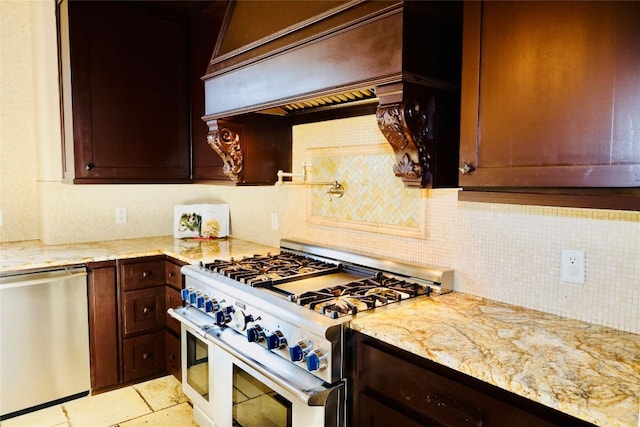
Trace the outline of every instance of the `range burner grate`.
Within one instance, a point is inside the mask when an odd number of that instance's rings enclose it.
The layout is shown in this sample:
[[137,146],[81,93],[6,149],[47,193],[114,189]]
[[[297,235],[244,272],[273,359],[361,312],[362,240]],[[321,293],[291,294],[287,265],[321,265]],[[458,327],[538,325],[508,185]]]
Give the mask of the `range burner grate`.
[[216,260],[202,266],[208,269],[250,286],[271,287],[277,284],[309,277],[327,274],[339,271],[339,265],[326,262],[297,254],[287,253],[283,253],[275,255],[270,254],[264,255],[256,255],[240,259]]
[[345,284],[313,291],[309,291],[296,295],[292,295],[288,298],[300,305],[335,319],[344,316],[353,314],[421,295],[430,296],[432,290],[430,286],[426,286],[378,273],[375,277],[369,277]]

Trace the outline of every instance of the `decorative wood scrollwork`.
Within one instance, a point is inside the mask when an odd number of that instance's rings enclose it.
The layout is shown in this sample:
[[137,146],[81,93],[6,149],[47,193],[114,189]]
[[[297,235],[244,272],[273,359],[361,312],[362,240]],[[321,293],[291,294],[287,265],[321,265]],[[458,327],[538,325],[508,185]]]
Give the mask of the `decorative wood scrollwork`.
[[219,129],[217,123],[209,123],[209,127],[210,131],[207,137],[207,141],[210,147],[220,156],[223,161],[223,171],[233,182],[238,182],[243,169],[243,155],[239,141],[240,139],[237,133],[227,128]]
[[432,157],[434,138],[435,106],[435,96],[429,96],[419,100],[408,100],[398,103],[378,107],[376,114],[378,126],[389,143],[393,147],[397,162],[393,168],[395,175],[401,178],[407,187],[428,187],[432,181]]

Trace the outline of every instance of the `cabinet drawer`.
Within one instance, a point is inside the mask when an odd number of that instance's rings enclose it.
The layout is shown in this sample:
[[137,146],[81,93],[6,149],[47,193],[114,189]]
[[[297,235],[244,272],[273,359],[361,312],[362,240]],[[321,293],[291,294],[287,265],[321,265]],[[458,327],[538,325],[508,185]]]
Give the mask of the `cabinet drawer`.
[[135,263],[131,263],[121,264],[121,280],[122,290],[125,291],[164,285],[166,283],[165,272],[165,260],[158,260],[156,261],[150,261]]
[[166,369],[169,373],[173,375],[179,380],[181,380],[181,351],[180,338],[167,331],[165,334],[165,340],[166,352],[165,351],[166,360],[165,361]]
[[519,425],[552,426],[556,425],[464,384],[441,375],[423,366],[418,365],[363,342],[360,349],[358,358],[360,389],[369,390],[385,402],[401,411],[405,408],[414,413],[420,418],[451,427],[466,427],[470,425],[507,426]]
[[165,287],[156,287],[147,289],[125,292],[123,294],[123,331],[125,336],[136,333],[155,331],[164,328],[166,315],[165,310]]
[[[165,296],[165,308],[174,308],[182,306],[182,301],[180,292],[168,286],[167,285]],[[166,314],[166,324],[167,328],[177,334],[181,334],[181,326],[179,321]]]
[[165,344],[164,342],[165,332],[159,332],[157,333],[144,335],[125,339],[123,347],[124,375],[124,381],[128,381],[163,371],[165,358],[164,352]]
[[165,264],[166,268],[166,283],[170,286],[180,291],[183,287],[183,277],[180,270],[181,266],[172,262],[167,261]]

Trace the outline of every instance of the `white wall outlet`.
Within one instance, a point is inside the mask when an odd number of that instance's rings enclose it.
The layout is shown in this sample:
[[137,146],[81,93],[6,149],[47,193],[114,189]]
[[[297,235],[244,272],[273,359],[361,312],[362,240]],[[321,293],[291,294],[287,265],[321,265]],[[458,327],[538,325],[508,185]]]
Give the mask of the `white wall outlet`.
[[279,214],[275,212],[272,212],[271,215],[271,226],[272,230],[278,230],[279,228]]
[[115,213],[115,220],[116,224],[123,224],[127,222],[127,209],[125,208],[116,208]]
[[561,280],[567,282],[580,284],[584,284],[585,276],[585,251],[581,250],[571,250],[563,249],[561,256]]

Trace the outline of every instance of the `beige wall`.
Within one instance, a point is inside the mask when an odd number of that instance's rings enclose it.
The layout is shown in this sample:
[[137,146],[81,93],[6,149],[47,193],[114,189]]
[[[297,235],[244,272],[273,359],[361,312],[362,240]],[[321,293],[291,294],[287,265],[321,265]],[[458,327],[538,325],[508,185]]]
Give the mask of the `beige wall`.
[[[55,79],[55,60],[47,59],[42,45],[47,43],[47,28],[51,29],[53,2],[0,1],[1,54],[0,207],[4,215],[4,226],[0,228],[0,241],[39,239],[51,244],[170,234],[174,204],[200,200],[220,200],[231,204],[231,232],[234,236],[277,246],[280,237],[299,237],[372,255],[413,263],[441,265],[455,269],[455,286],[457,290],[544,311],[640,333],[640,213],[468,203],[457,201],[457,190],[416,191],[416,196],[426,208],[426,238],[401,238],[386,234],[313,224],[306,221],[311,190],[301,186],[238,188],[214,185],[95,185],[75,186],[61,183],[58,154],[59,138],[56,127],[57,99],[49,93],[51,79]],[[374,117],[369,116],[351,121],[326,124],[314,129],[298,128],[294,130],[294,169],[299,170],[308,153],[305,149],[320,144],[341,146],[378,143]],[[586,282],[581,286],[560,281],[560,251],[565,248],[586,250]],[[122,225],[115,225],[115,207],[127,207],[129,221]],[[271,230],[271,212],[280,214],[280,230]],[[359,197],[376,197],[362,184]],[[312,134],[321,136],[321,142],[311,139]]]

